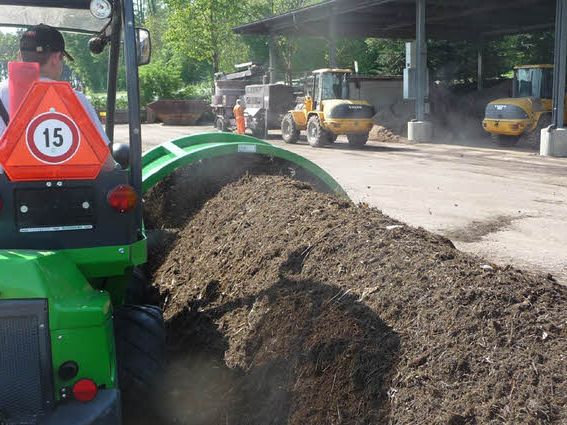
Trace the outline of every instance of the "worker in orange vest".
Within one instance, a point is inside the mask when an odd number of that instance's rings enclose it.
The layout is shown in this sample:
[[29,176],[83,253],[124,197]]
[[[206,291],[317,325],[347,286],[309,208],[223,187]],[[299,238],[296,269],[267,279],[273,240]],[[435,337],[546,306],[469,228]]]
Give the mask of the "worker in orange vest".
[[236,120],[237,132],[239,134],[245,134],[245,125],[244,108],[242,105],[242,100],[238,99],[234,108],[233,111],[234,116]]

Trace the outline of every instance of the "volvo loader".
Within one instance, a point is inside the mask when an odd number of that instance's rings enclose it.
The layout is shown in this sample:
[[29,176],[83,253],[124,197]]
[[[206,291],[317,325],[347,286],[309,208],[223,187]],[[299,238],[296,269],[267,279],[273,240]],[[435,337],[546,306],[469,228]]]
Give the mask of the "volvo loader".
[[501,146],[512,146],[523,140],[533,144],[539,144],[540,136],[540,131],[551,124],[552,103],[553,65],[545,64],[541,65],[524,65],[515,67],[514,72],[512,98],[503,98],[492,101],[486,106],[485,115],[482,125],[484,130],[489,133],[494,141]]
[[364,100],[350,100],[349,79],[352,72],[347,69],[320,69],[313,72],[312,82],[303,101],[285,115],[281,123],[282,137],[285,143],[295,143],[299,140],[300,132],[306,130],[308,143],[314,147],[319,147],[335,142],[339,135],[346,135],[351,146],[356,147],[361,147],[365,145],[368,139],[369,133],[373,126],[374,107]]

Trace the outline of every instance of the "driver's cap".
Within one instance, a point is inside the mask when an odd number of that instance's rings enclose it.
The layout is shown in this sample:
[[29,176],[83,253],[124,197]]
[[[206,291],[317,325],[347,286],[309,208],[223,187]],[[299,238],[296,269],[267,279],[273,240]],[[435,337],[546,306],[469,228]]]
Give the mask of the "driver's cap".
[[65,44],[63,36],[56,28],[44,24],[41,24],[28,28],[22,35],[20,39],[20,50],[40,53],[47,52],[62,52],[66,58],[72,61],[74,60],[72,56],[65,51]]

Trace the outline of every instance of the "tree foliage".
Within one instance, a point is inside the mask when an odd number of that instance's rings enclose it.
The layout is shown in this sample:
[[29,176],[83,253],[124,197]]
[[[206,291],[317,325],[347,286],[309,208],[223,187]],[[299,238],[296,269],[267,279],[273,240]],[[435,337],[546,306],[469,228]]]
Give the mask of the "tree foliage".
[[208,62],[211,66],[211,74],[220,71],[221,61],[236,57],[234,53],[246,46],[232,34],[232,27],[240,22],[245,12],[245,3],[228,0],[166,0],[168,11],[167,28],[164,35],[164,39],[174,52],[180,56],[186,56],[198,62]]
[[11,33],[0,33],[0,78],[3,79],[7,77],[8,67],[8,62],[16,60],[19,47],[18,35]]

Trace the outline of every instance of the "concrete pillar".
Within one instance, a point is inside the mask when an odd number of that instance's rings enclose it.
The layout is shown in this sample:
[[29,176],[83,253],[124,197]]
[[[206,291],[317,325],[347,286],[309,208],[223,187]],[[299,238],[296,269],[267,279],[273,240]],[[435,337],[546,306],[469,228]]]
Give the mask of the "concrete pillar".
[[335,11],[332,6],[331,9],[328,24],[328,38],[329,60],[329,68],[337,68],[337,50],[336,43],[337,35],[336,37],[337,17]]
[[484,44],[483,40],[480,40],[478,45],[477,48],[477,90],[479,91],[483,90],[484,66],[483,67],[484,51]]
[[422,142],[427,142],[432,140],[433,136],[433,125],[429,122],[425,121],[425,100],[428,82],[427,75],[427,44],[426,29],[425,22],[426,0],[416,0],[416,65],[417,71],[416,110],[416,119],[408,123],[408,139],[413,141]]
[[550,127],[541,131],[540,146],[540,154],[544,156],[567,156],[567,133],[564,127],[564,109],[567,65],[567,0],[556,0],[555,46],[554,57],[553,105],[552,123]]

